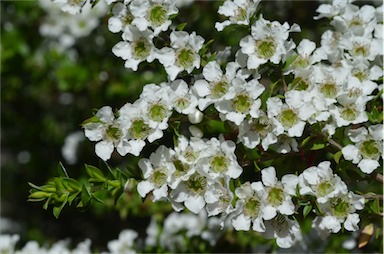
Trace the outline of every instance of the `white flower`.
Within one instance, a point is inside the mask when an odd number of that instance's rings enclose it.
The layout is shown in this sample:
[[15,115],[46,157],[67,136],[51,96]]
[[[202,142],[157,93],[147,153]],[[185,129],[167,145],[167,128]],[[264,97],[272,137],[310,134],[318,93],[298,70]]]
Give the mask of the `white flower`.
[[119,2],[114,5],[112,10],[113,16],[108,19],[108,28],[111,32],[116,33],[123,31],[129,27],[130,26],[132,26],[132,22],[134,18],[132,14],[127,5],[120,2]]
[[177,141],[177,145],[174,149],[176,154],[171,158],[171,160],[175,168],[175,170],[171,176],[172,178],[169,185],[172,189],[175,189],[181,181],[187,181],[192,174],[196,171],[195,165],[199,160],[203,153],[207,147],[206,143],[202,140],[197,138],[191,137],[191,139],[189,140],[183,136],[180,136]]
[[351,140],[351,141],[355,143],[354,145],[349,145],[345,146],[342,150],[343,157],[347,160],[352,161],[352,163],[357,164],[361,171],[368,174],[372,173],[376,168],[380,166],[379,159],[382,158],[383,136],[383,127],[382,123],[377,125],[371,125],[367,130],[364,126],[356,129],[350,129],[347,134]]
[[277,245],[281,248],[289,248],[293,246],[295,242],[301,239],[301,235],[300,226],[297,221],[289,219],[288,217],[282,214],[278,213],[277,216],[270,220],[266,220],[264,224],[265,224],[266,231],[261,234],[268,239],[272,239],[275,238]]
[[124,138],[123,144],[127,144],[125,154],[130,153],[136,156],[138,156],[145,145],[145,141],[147,138],[150,143],[162,137],[163,133],[159,128],[150,128],[149,120],[145,110],[145,105],[148,105],[142,100],[137,100],[134,104],[128,103],[123,106],[119,111],[119,116],[118,120],[122,128],[126,130],[126,135]]
[[166,146],[161,145],[155,152],[151,154],[149,159],[143,158],[139,160],[138,165],[143,172],[144,180],[138,183],[137,188],[138,192],[141,197],[145,197],[150,191],[153,191],[153,201],[157,201],[168,196],[168,185],[171,181],[171,176],[175,169],[174,165],[171,162],[171,157],[174,156],[174,151],[165,147]]
[[236,156],[234,152],[236,148],[236,146],[234,142],[230,140],[224,140],[221,136],[220,140],[215,138],[211,138],[207,143],[207,150],[204,154],[204,157],[199,160],[199,165],[206,174],[208,174],[210,179],[215,179],[224,175],[233,179],[237,179],[241,174],[243,170],[239,164],[238,164]]
[[168,120],[172,113],[172,107],[170,95],[171,90],[168,83],[162,83],[158,85],[154,84],[148,84],[144,86],[140,98],[143,102],[141,106],[142,106],[145,113],[149,121],[149,126],[154,129],[158,129],[160,131],[164,130],[168,128]]
[[[280,98],[274,97],[270,97],[267,101],[268,118],[271,118],[275,127],[273,131],[275,135],[279,135],[285,132],[289,137],[299,137],[302,135],[305,125],[305,117],[303,117],[307,115],[300,113],[305,111],[304,107],[299,108],[295,108],[296,104],[290,105],[295,100],[286,100],[286,103],[284,105]],[[288,92],[285,94],[293,94]]]
[[372,38],[372,35],[363,37],[355,36],[342,38],[340,42],[340,48],[346,50],[349,54],[345,56],[349,59],[359,59],[363,60],[366,59],[372,61],[377,57],[375,56],[383,55],[383,50],[381,46],[381,41],[375,38]]
[[155,59],[155,48],[152,41],[153,37],[153,33],[150,30],[140,31],[134,26],[129,26],[124,31],[122,36],[124,41],[119,42],[112,48],[112,52],[117,56],[122,58],[125,62],[125,67],[137,71],[139,64],[144,61],[151,62]]
[[175,189],[171,191],[170,195],[170,199],[172,203],[172,206],[175,211],[180,211],[183,209],[183,205],[180,203],[184,203],[184,206],[194,213],[197,214],[203,209],[206,204],[206,202],[204,198],[204,194],[207,189],[208,182],[205,174],[194,168],[191,170],[194,170],[193,174],[189,176],[187,180],[180,182]]
[[221,225],[225,217],[233,211],[232,203],[234,195],[230,189],[229,182],[230,178],[225,176],[217,179],[213,182],[208,185],[207,190],[204,195],[207,204],[206,209],[208,213],[208,216],[214,216],[222,213]]
[[198,102],[197,96],[195,95],[184,80],[179,79],[174,81],[170,84],[171,89],[170,94],[170,100],[172,104],[174,109],[179,113],[186,114],[184,115],[190,114],[195,112]]
[[269,146],[277,142],[277,138],[273,131],[275,127],[272,121],[263,111],[259,111],[259,118],[250,118],[244,121],[240,124],[239,129],[238,140],[242,143],[248,148],[252,149],[261,143],[264,150],[267,151]]
[[119,124],[116,120],[111,108],[108,106],[104,106],[98,110],[95,116],[84,122],[83,125],[85,136],[91,141],[99,141],[95,146],[95,151],[98,156],[105,161],[110,159],[112,153],[115,146],[118,152],[122,155],[126,154],[122,145],[122,139],[124,135],[123,129],[119,125]]
[[259,117],[259,111],[261,104],[261,100],[257,98],[262,94],[265,89],[266,88],[255,79],[253,79],[247,82],[247,81],[237,78],[232,81],[232,92],[224,99],[216,103],[215,104],[215,108],[220,112],[220,116],[222,120],[228,120],[235,123],[236,125],[240,125],[244,120],[248,116],[255,118]]
[[199,109],[203,110],[207,107],[213,103],[220,101],[226,98],[230,92],[232,86],[232,82],[237,76],[237,71],[240,67],[240,65],[234,62],[231,62],[226,65],[226,70],[225,75],[222,71],[219,64],[215,61],[211,61],[205,65],[203,69],[203,73],[204,79],[202,79],[195,81],[193,88],[199,97]]
[[254,14],[258,5],[260,2],[260,0],[226,0],[223,5],[218,8],[218,13],[225,16],[230,19],[223,22],[216,22],[215,27],[218,31],[222,31],[226,26],[233,24],[244,25],[248,25],[250,19]]
[[337,30],[345,34],[352,36],[363,36],[372,33],[376,24],[375,13],[375,8],[369,5],[365,5],[360,8],[358,6],[350,4],[346,6],[343,13],[334,17],[331,23]]
[[275,170],[273,166],[266,168],[261,171],[262,177],[262,181],[265,187],[265,191],[267,195],[266,201],[266,205],[264,209],[268,211],[268,216],[267,220],[275,217],[278,212],[285,215],[291,215],[294,213],[295,209],[291,196],[295,196],[296,191],[296,187],[298,183],[298,177],[292,174],[287,174],[283,176],[281,182],[277,179]]
[[238,198],[235,208],[234,215],[231,222],[236,231],[244,230],[246,231],[250,230],[252,224],[253,231],[261,232],[265,232],[265,227],[263,218],[267,217],[269,220],[270,218],[268,209],[265,209],[267,195],[264,188],[263,184],[260,182],[253,182],[251,185],[248,181],[239,187],[235,189],[235,193]]
[[362,210],[364,207],[364,198],[351,192],[342,194],[332,198],[326,203],[319,203],[320,208],[324,215],[316,217],[312,223],[312,227],[318,230],[323,237],[330,233],[336,233],[340,231],[341,227],[341,223],[343,223],[345,229],[349,231],[355,231],[359,229],[358,222],[360,221],[359,216],[355,211],[358,210]]
[[251,28],[251,34],[241,39],[240,44],[242,53],[248,55],[247,66],[250,69],[257,69],[260,65],[270,61],[275,64],[279,63],[283,55],[293,48],[294,44],[287,42],[289,32],[300,31],[300,28],[295,24],[290,28],[287,22],[282,25],[276,21],[270,22],[262,17],[254,23]]
[[85,5],[87,1],[88,0],[56,0],[53,2],[60,4],[62,11],[67,12],[71,14],[78,14],[81,12],[83,5]]
[[1,234],[0,237],[0,253],[14,253],[16,244],[19,241],[20,237],[19,235],[13,235]]
[[133,0],[129,7],[134,17],[132,24],[136,25],[140,31],[145,31],[149,27],[154,30],[154,35],[156,36],[162,31],[166,31],[171,23],[169,16],[179,12],[175,6],[175,2],[171,0]]
[[346,184],[344,183],[338,175],[334,174],[330,166],[332,164],[328,161],[323,161],[318,164],[318,166],[313,166],[306,169],[302,172],[299,176],[300,195],[315,195],[317,198],[317,202],[322,203],[326,203],[329,199],[334,197],[340,194],[346,194],[348,191]]
[[71,165],[75,164],[77,161],[77,157],[78,147],[80,143],[84,140],[84,135],[81,131],[77,131],[69,134],[65,139],[64,144],[61,149],[61,151],[62,155],[67,163]]
[[119,237],[118,239],[110,241],[107,244],[109,252],[112,254],[124,253],[125,254],[134,254],[136,253],[135,249],[134,244],[135,239],[139,236],[137,232],[133,230],[128,229],[120,232]]
[[157,51],[156,57],[160,62],[164,66],[169,78],[171,81],[175,80],[178,74],[184,70],[190,73],[196,68],[200,68],[200,56],[198,53],[203,46],[204,40],[201,36],[198,36],[194,31],[190,34],[184,31],[174,31],[170,34],[171,46],[172,48],[165,47]]

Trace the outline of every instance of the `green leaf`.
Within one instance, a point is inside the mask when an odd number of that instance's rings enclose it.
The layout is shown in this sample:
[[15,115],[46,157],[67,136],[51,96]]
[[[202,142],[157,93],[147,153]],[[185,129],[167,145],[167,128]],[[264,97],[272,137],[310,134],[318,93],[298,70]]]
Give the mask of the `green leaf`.
[[327,144],[321,143],[315,143],[311,148],[311,150],[319,150],[323,149],[326,145]]
[[375,214],[381,214],[380,203],[378,198],[377,198],[371,203],[370,207]]
[[90,180],[97,182],[104,182],[106,180],[104,176],[104,175],[101,170],[96,167],[95,167],[91,165],[87,165],[86,163],[85,167],[87,172],[87,174],[92,178],[88,180],[92,181]]
[[87,119],[80,124],[80,125],[84,127],[86,125],[92,123],[101,123],[101,121],[97,116],[93,116],[93,117]]
[[178,25],[177,24],[176,29],[178,31],[183,31],[185,27],[188,23],[182,23]]
[[342,155],[342,151],[340,151],[336,152],[333,156],[333,158],[338,165],[340,160],[340,159]]
[[303,215],[305,219],[306,217],[312,210],[313,206],[311,205],[306,205],[303,210]]
[[53,214],[57,220],[62,210],[65,206],[68,200],[68,194],[66,195],[64,200],[60,206],[57,206],[53,207]]
[[57,168],[58,170],[59,176],[64,177],[70,178],[69,177],[69,176],[64,166],[60,161],[59,164]]
[[30,182],[27,183],[33,188],[41,191],[45,191],[43,187],[45,186],[38,186]]
[[81,196],[81,200],[82,206],[88,206],[86,205],[90,204],[92,196],[90,194],[85,184],[83,184],[82,187]]

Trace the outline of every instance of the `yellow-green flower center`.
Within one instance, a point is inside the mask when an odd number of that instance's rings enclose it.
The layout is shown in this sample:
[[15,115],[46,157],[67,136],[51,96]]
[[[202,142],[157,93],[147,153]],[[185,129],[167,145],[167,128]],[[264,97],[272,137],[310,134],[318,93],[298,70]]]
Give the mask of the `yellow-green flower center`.
[[358,115],[358,111],[356,109],[355,105],[351,104],[343,108],[342,109],[340,114],[343,119],[348,121],[352,121],[356,119]]
[[222,173],[227,171],[228,170],[229,162],[228,158],[226,157],[224,153],[218,153],[220,154],[216,154],[211,160],[211,169],[216,172]]
[[284,199],[284,191],[282,188],[278,187],[273,187],[269,189],[268,194],[268,199],[267,197],[268,203],[269,203],[276,207],[281,205]]
[[204,192],[207,185],[207,181],[205,177],[200,175],[197,173],[196,173],[192,175],[187,182],[187,186],[188,190],[189,190],[195,194],[197,194],[199,195],[203,193]]
[[237,94],[232,100],[232,105],[235,110],[240,113],[248,113],[252,103],[252,100],[248,95],[244,93],[239,93],[241,94]]
[[150,176],[151,182],[153,182],[157,189],[158,188],[162,186],[162,185],[166,184],[167,178],[167,173],[166,175],[167,169],[165,168],[156,168],[152,173],[151,178]]
[[148,18],[151,24],[156,27],[162,25],[167,19],[167,12],[163,6],[159,4],[152,6],[148,11]]
[[287,108],[280,112],[279,119],[280,121],[284,127],[289,128],[295,125],[299,120],[299,118],[297,114],[293,109],[289,108]]
[[148,115],[150,119],[156,122],[161,122],[166,118],[167,114],[167,110],[166,106],[160,103],[151,104],[148,110]]
[[337,86],[336,84],[331,82],[326,82],[328,83],[323,83],[320,87],[320,92],[327,98],[335,98],[337,94],[338,91]]
[[254,218],[258,217],[260,212],[261,201],[256,196],[252,196],[244,200],[244,214],[249,217]]
[[213,98],[218,99],[225,95],[228,92],[229,86],[228,82],[224,81],[226,80],[221,80],[221,81],[213,83],[210,84],[211,94]]
[[380,155],[380,151],[377,142],[374,140],[367,140],[360,143],[359,147],[360,152],[364,158],[368,159],[372,159],[376,160],[379,159]]
[[277,46],[275,42],[271,37],[264,38],[266,39],[256,41],[256,43],[257,53],[260,58],[269,59],[275,54]]
[[176,52],[176,61],[178,65],[182,67],[187,68],[191,67],[196,59],[196,53],[190,48],[183,48]]
[[177,159],[173,161],[173,165],[175,166],[176,172],[175,170],[174,174],[176,177],[180,177],[184,175],[188,172],[189,168],[189,165],[184,163],[181,161]]
[[141,38],[131,43],[132,51],[133,58],[140,60],[145,59],[150,55],[151,49],[152,47],[149,41],[144,38]]
[[129,129],[129,134],[135,139],[145,139],[149,134],[150,129],[149,125],[145,123],[144,119],[140,118],[137,118],[133,120],[130,128]]

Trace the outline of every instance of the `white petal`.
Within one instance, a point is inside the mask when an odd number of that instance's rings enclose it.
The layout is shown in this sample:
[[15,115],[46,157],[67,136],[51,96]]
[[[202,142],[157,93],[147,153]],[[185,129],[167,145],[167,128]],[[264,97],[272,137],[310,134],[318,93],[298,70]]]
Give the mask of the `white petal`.
[[261,173],[262,173],[262,181],[264,185],[269,186],[275,186],[277,182],[276,174],[275,169],[274,167],[270,166],[270,167],[263,169]]
[[203,76],[204,76],[206,80],[211,81],[209,82],[219,81],[223,75],[223,73],[218,63],[214,61],[210,61],[207,65],[206,64],[203,70]]
[[114,146],[112,142],[104,141],[99,141],[95,146],[95,151],[98,157],[105,161],[109,160],[114,149]]
[[380,166],[379,162],[375,160],[369,159],[363,159],[359,162],[358,166],[361,170],[363,172],[367,174],[371,174],[374,170]]
[[357,231],[359,228],[358,224],[360,220],[359,215],[355,213],[353,214],[349,214],[347,217],[346,221],[344,223],[344,228],[349,231]]
[[251,225],[251,221],[249,217],[245,217],[245,215],[244,214],[240,214],[237,218],[233,219],[232,220],[232,224],[235,229],[236,230],[238,231],[243,230],[247,231],[249,230]]
[[253,221],[253,225],[252,229],[255,231],[260,232],[265,232],[266,228],[264,224],[263,219],[259,217],[258,217]]
[[296,187],[298,183],[298,178],[296,175],[290,174],[286,174],[288,175],[283,176],[281,181],[284,186],[284,190],[289,194],[295,196],[296,194]]
[[263,217],[265,220],[269,220],[273,218],[277,215],[277,212],[275,208],[269,205],[267,206],[265,206],[262,211],[263,215]]
[[151,182],[147,181],[143,181],[139,182],[137,186],[137,190],[140,195],[140,196],[144,198],[148,193],[154,189],[154,185]]
[[189,196],[187,200],[184,203],[185,207],[189,209],[192,212],[196,214],[198,214],[205,205],[205,202],[203,197],[202,196],[192,197],[194,196]]

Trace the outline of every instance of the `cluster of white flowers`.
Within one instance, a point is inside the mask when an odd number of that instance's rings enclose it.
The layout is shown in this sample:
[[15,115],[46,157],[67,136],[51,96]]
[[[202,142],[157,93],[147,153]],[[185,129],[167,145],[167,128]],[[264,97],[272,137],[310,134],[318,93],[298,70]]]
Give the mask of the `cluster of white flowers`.
[[[298,25],[266,20],[261,14],[252,25],[259,0],[226,0],[218,12],[230,19],[214,26],[220,31],[233,24],[250,26],[250,34],[240,40],[234,61],[227,62],[212,60],[205,64],[199,74],[194,75],[190,85],[177,76],[184,71],[190,74],[201,67],[201,50],[205,40],[194,32],[176,31],[170,19],[179,12],[175,0],[127,0],[114,4],[107,28],[113,33],[122,32],[122,40],[113,47],[112,52],[125,61],[125,67],[137,71],[141,62],[151,62],[156,59],[163,65],[168,76],[168,82],[145,85],[139,99],[132,103],[128,103],[114,113],[109,106],[102,107],[95,116],[84,122],[85,135],[92,141],[97,141],[95,148],[97,156],[106,161],[111,158],[114,149],[123,156],[129,153],[138,157],[146,144],[162,138],[168,128],[171,115],[175,112],[188,116],[192,138],[179,135],[172,149],[162,145],[148,158],[141,158],[138,165],[145,178],[136,186],[141,197],[146,197],[150,192],[154,201],[169,200],[176,212],[186,208],[198,215],[204,208],[209,216],[221,216],[221,225],[228,217],[235,230],[254,230],[269,238],[275,238],[279,247],[288,248],[300,237],[300,226],[293,216],[297,208],[291,197],[315,196],[321,215],[317,216],[312,225],[324,235],[331,232],[336,233],[343,227],[348,231],[358,230],[359,215],[355,212],[364,208],[364,198],[348,191],[344,182],[332,172],[329,161],[322,162],[316,167],[307,168],[298,176],[290,174],[282,176],[281,181],[277,180],[275,168],[271,166],[261,170],[261,181],[240,183],[232,191],[230,185],[239,180],[243,170],[235,154],[236,143],[241,143],[248,149],[260,148],[266,152],[270,149],[279,153],[298,152],[298,139],[303,137],[305,128],[315,124],[321,128],[324,136],[331,138],[339,127],[350,127],[347,135],[352,143],[342,149],[343,157],[355,164],[365,173],[371,173],[380,166],[379,160],[382,156],[383,124],[355,128],[368,122],[367,103],[374,99],[379,87],[376,81],[383,77],[382,55],[383,7],[358,6],[346,1],[335,1],[331,4],[320,5],[318,18],[329,18],[334,29],[325,31],[321,37],[321,45],[316,49],[316,43],[304,38],[297,46],[289,37],[289,33],[301,31]],[[216,110],[221,120],[230,122],[237,133],[236,140],[226,140],[223,136],[204,139],[204,132],[195,125],[203,120],[204,113],[208,108]],[[273,90],[277,83],[269,84],[259,71],[263,66],[285,66],[279,74],[282,93],[275,94]],[[171,28],[168,40],[162,40],[160,49],[156,39]],[[79,6],[84,2],[65,0],[67,4],[74,2]],[[296,190],[299,185],[299,196]]]
[[88,36],[95,28],[99,26],[101,17],[105,16],[108,11],[108,6],[103,2],[100,3],[93,8],[89,2],[83,1],[82,10],[82,14],[76,16],[63,12],[58,5],[50,0],[39,0],[40,6],[48,13],[43,19],[43,21],[39,28],[40,34],[45,37],[53,39],[53,47],[60,50],[65,50],[73,46],[78,38]]

